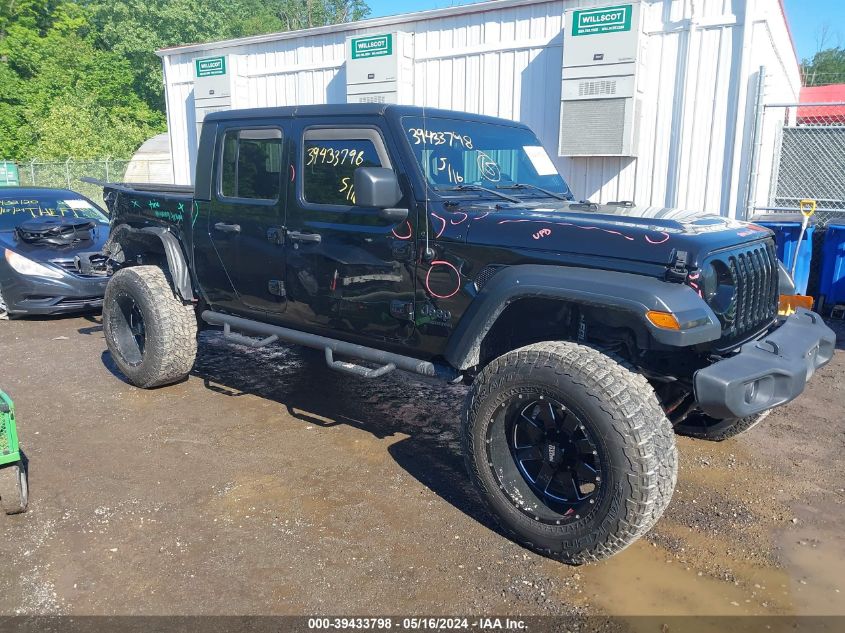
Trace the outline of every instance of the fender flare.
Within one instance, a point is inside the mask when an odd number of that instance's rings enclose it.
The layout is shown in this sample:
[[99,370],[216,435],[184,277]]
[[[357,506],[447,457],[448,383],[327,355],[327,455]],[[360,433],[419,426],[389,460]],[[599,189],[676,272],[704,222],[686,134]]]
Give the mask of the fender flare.
[[[481,343],[505,308],[516,301],[528,298],[554,299],[592,307],[611,309],[628,313],[641,324],[659,344],[677,347],[685,347],[715,340],[721,336],[721,325],[714,312],[693,289],[685,285],[629,273],[583,268],[528,264],[505,267],[494,275],[484,286],[467,309],[448,341],[443,357],[454,367],[463,370],[479,364]],[[678,318],[682,329],[677,331],[658,328],[646,319],[645,314],[650,310],[671,312]]]
[[110,244],[114,238],[119,241],[121,233],[140,233],[155,236],[161,241],[168,265],[168,271],[173,283],[175,292],[183,301],[195,301],[189,268],[180,243],[176,236],[166,228],[153,226],[149,227],[134,228],[126,224],[122,224],[114,229],[109,239]]

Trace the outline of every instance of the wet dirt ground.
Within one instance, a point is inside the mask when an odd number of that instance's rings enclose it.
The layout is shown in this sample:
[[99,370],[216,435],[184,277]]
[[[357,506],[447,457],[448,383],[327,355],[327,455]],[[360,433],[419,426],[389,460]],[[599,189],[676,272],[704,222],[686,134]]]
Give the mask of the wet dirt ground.
[[741,437],[718,444],[679,438],[680,477],[672,504],[654,530],[623,553],[603,563],[571,568],[528,552],[499,534],[469,485],[459,451],[458,420],[465,390],[396,373],[375,384],[327,370],[319,353],[276,345],[257,351],[224,343],[219,333],[202,333],[198,360],[189,381],[150,391],[135,389],[120,379],[107,352],[98,316],[0,322],[0,386],[15,399],[22,445],[30,461],[31,502],[27,514],[1,518],[0,615],[25,614],[624,614],[845,614],[844,541],[845,507],[845,352],[840,351],[802,396]]

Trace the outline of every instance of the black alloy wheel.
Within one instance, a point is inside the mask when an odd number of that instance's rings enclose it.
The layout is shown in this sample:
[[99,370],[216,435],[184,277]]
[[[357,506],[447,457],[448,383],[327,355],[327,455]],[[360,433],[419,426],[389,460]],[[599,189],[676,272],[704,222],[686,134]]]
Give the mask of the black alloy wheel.
[[[487,440],[488,461],[494,476],[515,507],[536,521],[558,525],[579,519],[595,505],[602,492],[602,462],[599,451],[600,442],[594,438],[577,413],[557,400],[540,394],[518,394],[502,404],[488,429]],[[511,460],[502,459],[507,451]]]
[[133,296],[128,294],[121,294],[116,297],[118,324],[115,334],[115,342],[119,352],[130,365],[138,365],[142,362],[146,341],[146,329],[143,312]]

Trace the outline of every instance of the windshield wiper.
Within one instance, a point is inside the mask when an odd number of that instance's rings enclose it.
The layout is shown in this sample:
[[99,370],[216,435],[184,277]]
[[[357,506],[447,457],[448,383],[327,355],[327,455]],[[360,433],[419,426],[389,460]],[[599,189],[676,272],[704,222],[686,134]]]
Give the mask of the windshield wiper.
[[508,195],[496,190],[487,188],[480,185],[468,184],[445,188],[440,190],[445,191],[478,191],[488,193],[517,204],[523,202],[517,198]]
[[542,193],[550,197],[553,197],[562,200],[569,201],[574,199],[571,195],[559,194],[532,184],[522,183],[513,183],[515,184],[498,186],[497,189],[533,189]]

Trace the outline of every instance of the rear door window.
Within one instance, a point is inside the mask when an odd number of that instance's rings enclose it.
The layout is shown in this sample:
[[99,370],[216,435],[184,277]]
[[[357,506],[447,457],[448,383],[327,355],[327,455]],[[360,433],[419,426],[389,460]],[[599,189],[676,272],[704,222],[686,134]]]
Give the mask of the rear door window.
[[280,129],[249,129],[229,130],[224,134],[220,171],[220,196],[227,198],[274,201],[278,200],[281,192],[282,146],[282,134]]

